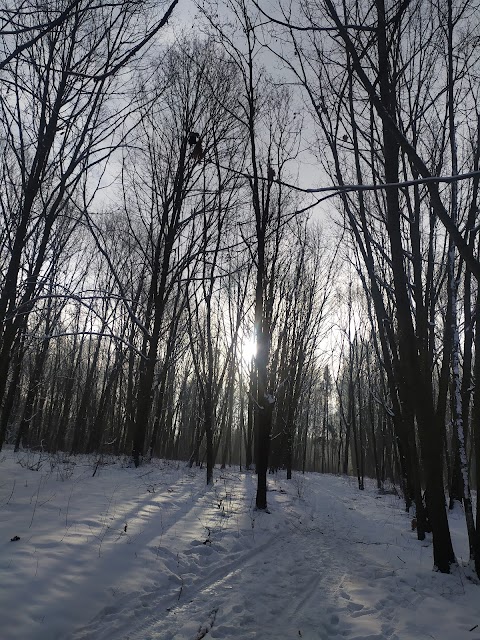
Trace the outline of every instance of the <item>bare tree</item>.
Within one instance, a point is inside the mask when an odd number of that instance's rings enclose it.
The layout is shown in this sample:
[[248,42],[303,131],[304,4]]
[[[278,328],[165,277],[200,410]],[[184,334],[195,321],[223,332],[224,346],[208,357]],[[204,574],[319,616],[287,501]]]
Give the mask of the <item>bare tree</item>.
[[[1,13],[1,45],[4,58],[1,62],[0,126],[1,147],[0,184],[5,234],[1,238],[0,339],[0,399],[4,396],[15,342],[42,290],[51,249],[59,242],[59,234],[72,233],[80,219],[75,207],[78,190],[95,170],[102,174],[105,162],[122,139],[123,126],[133,108],[130,98],[118,99],[126,86],[118,74],[165,23],[167,16],[145,30],[137,18],[142,9],[137,2],[102,3],[96,4],[80,0],[50,7],[43,4],[10,4]],[[115,93],[115,109],[107,106]],[[89,196],[96,190],[92,184]]]

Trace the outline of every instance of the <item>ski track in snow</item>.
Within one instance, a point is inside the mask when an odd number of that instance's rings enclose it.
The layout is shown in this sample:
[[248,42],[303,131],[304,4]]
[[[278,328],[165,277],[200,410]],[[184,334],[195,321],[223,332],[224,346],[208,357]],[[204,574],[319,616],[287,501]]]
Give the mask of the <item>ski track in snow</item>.
[[[19,480],[26,472],[30,483],[30,509],[21,511],[27,500],[1,500],[9,489],[1,465],[0,517],[24,513],[24,529],[32,517],[33,481],[38,480],[35,517],[40,532],[24,538],[48,569],[34,590],[23,583],[28,571],[20,562],[27,549],[9,542],[0,546],[0,571],[8,568],[10,594],[0,593],[0,606],[7,619],[1,640],[220,640],[282,640],[303,638],[309,640],[422,640],[480,640],[480,613],[480,588],[467,580],[461,569],[449,577],[432,571],[432,544],[417,542],[399,500],[389,495],[380,496],[372,489],[359,493],[351,479],[310,474],[287,481],[281,474],[269,477],[269,514],[253,510],[256,478],[253,474],[216,470],[214,487],[204,488],[204,472],[178,467],[104,470],[93,480],[88,473],[70,487],[13,466]],[[460,517],[452,523],[458,539],[457,555],[465,551],[465,531]],[[55,536],[49,519],[57,510],[65,527]],[[57,596],[65,618],[53,621]],[[61,506],[55,504],[54,489],[65,494]],[[99,504],[101,508],[88,513],[87,504]],[[15,577],[15,563],[19,562],[19,576]],[[42,492],[46,501],[39,508]],[[0,532],[8,530],[0,521]],[[21,520],[14,526],[21,531]],[[26,617],[22,624],[21,607]]]

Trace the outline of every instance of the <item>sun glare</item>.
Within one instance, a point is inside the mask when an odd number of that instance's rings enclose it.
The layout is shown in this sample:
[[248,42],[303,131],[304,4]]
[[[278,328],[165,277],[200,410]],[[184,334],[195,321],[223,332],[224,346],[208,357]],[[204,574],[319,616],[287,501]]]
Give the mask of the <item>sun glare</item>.
[[256,342],[254,338],[249,338],[244,340],[242,346],[242,358],[244,362],[248,367],[256,354]]

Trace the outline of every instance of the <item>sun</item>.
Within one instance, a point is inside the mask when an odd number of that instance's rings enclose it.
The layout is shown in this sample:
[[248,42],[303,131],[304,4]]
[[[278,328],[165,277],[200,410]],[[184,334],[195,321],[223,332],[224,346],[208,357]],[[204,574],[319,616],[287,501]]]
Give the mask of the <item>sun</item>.
[[241,346],[242,360],[245,366],[249,367],[256,354],[257,349],[256,345],[256,341],[253,337],[249,337],[243,341]]

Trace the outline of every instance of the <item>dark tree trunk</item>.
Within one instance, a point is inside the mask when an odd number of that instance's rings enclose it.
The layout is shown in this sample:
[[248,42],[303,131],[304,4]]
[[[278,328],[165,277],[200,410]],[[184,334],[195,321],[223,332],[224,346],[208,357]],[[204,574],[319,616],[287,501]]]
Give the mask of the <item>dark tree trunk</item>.
[[17,345],[14,351],[12,374],[1,413],[0,428],[0,451],[1,451],[5,438],[9,422],[15,402],[15,398],[19,392],[19,385],[22,371],[23,351],[23,337],[20,337],[17,341]]
[[248,401],[247,408],[247,423],[245,443],[245,465],[247,470],[251,469],[253,461],[254,433],[254,424],[255,416],[254,407],[256,388],[256,369],[253,361],[251,365],[250,375]]
[[20,443],[23,447],[28,446],[28,437],[31,424],[33,418],[35,401],[38,395],[39,388],[48,350],[48,341],[44,341],[41,346],[36,358],[34,369],[30,380],[22,418],[17,434],[15,445],[15,451],[19,451]]
[[[401,229],[401,215],[398,189],[394,187],[386,189],[387,214],[387,229],[389,234],[398,324],[398,336],[402,374],[402,381],[406,388],[405,399],[407,403],[413,400],[419,430],[423,460],[427,478],[427,504],[433,536],[435,565],[440,571],[449,573],[451,564],[455,561],[444,501],[443,474],[443,440],[435,430],[432,390],[428,382],[430,372],[424,371],[424,362],[417,357],[417,343],[412,323],[407,281],[403,262],[404,258]],[[399,182],[399,145],[392,129],[391,120],[395,121],[396,111],[394,90],[390,84],[385,9],[383,0],[376,0],[378,28],[379,86],[382,103],[391,117],[383,121],[383,148],[385,167],[385,181],[391,185]]]

